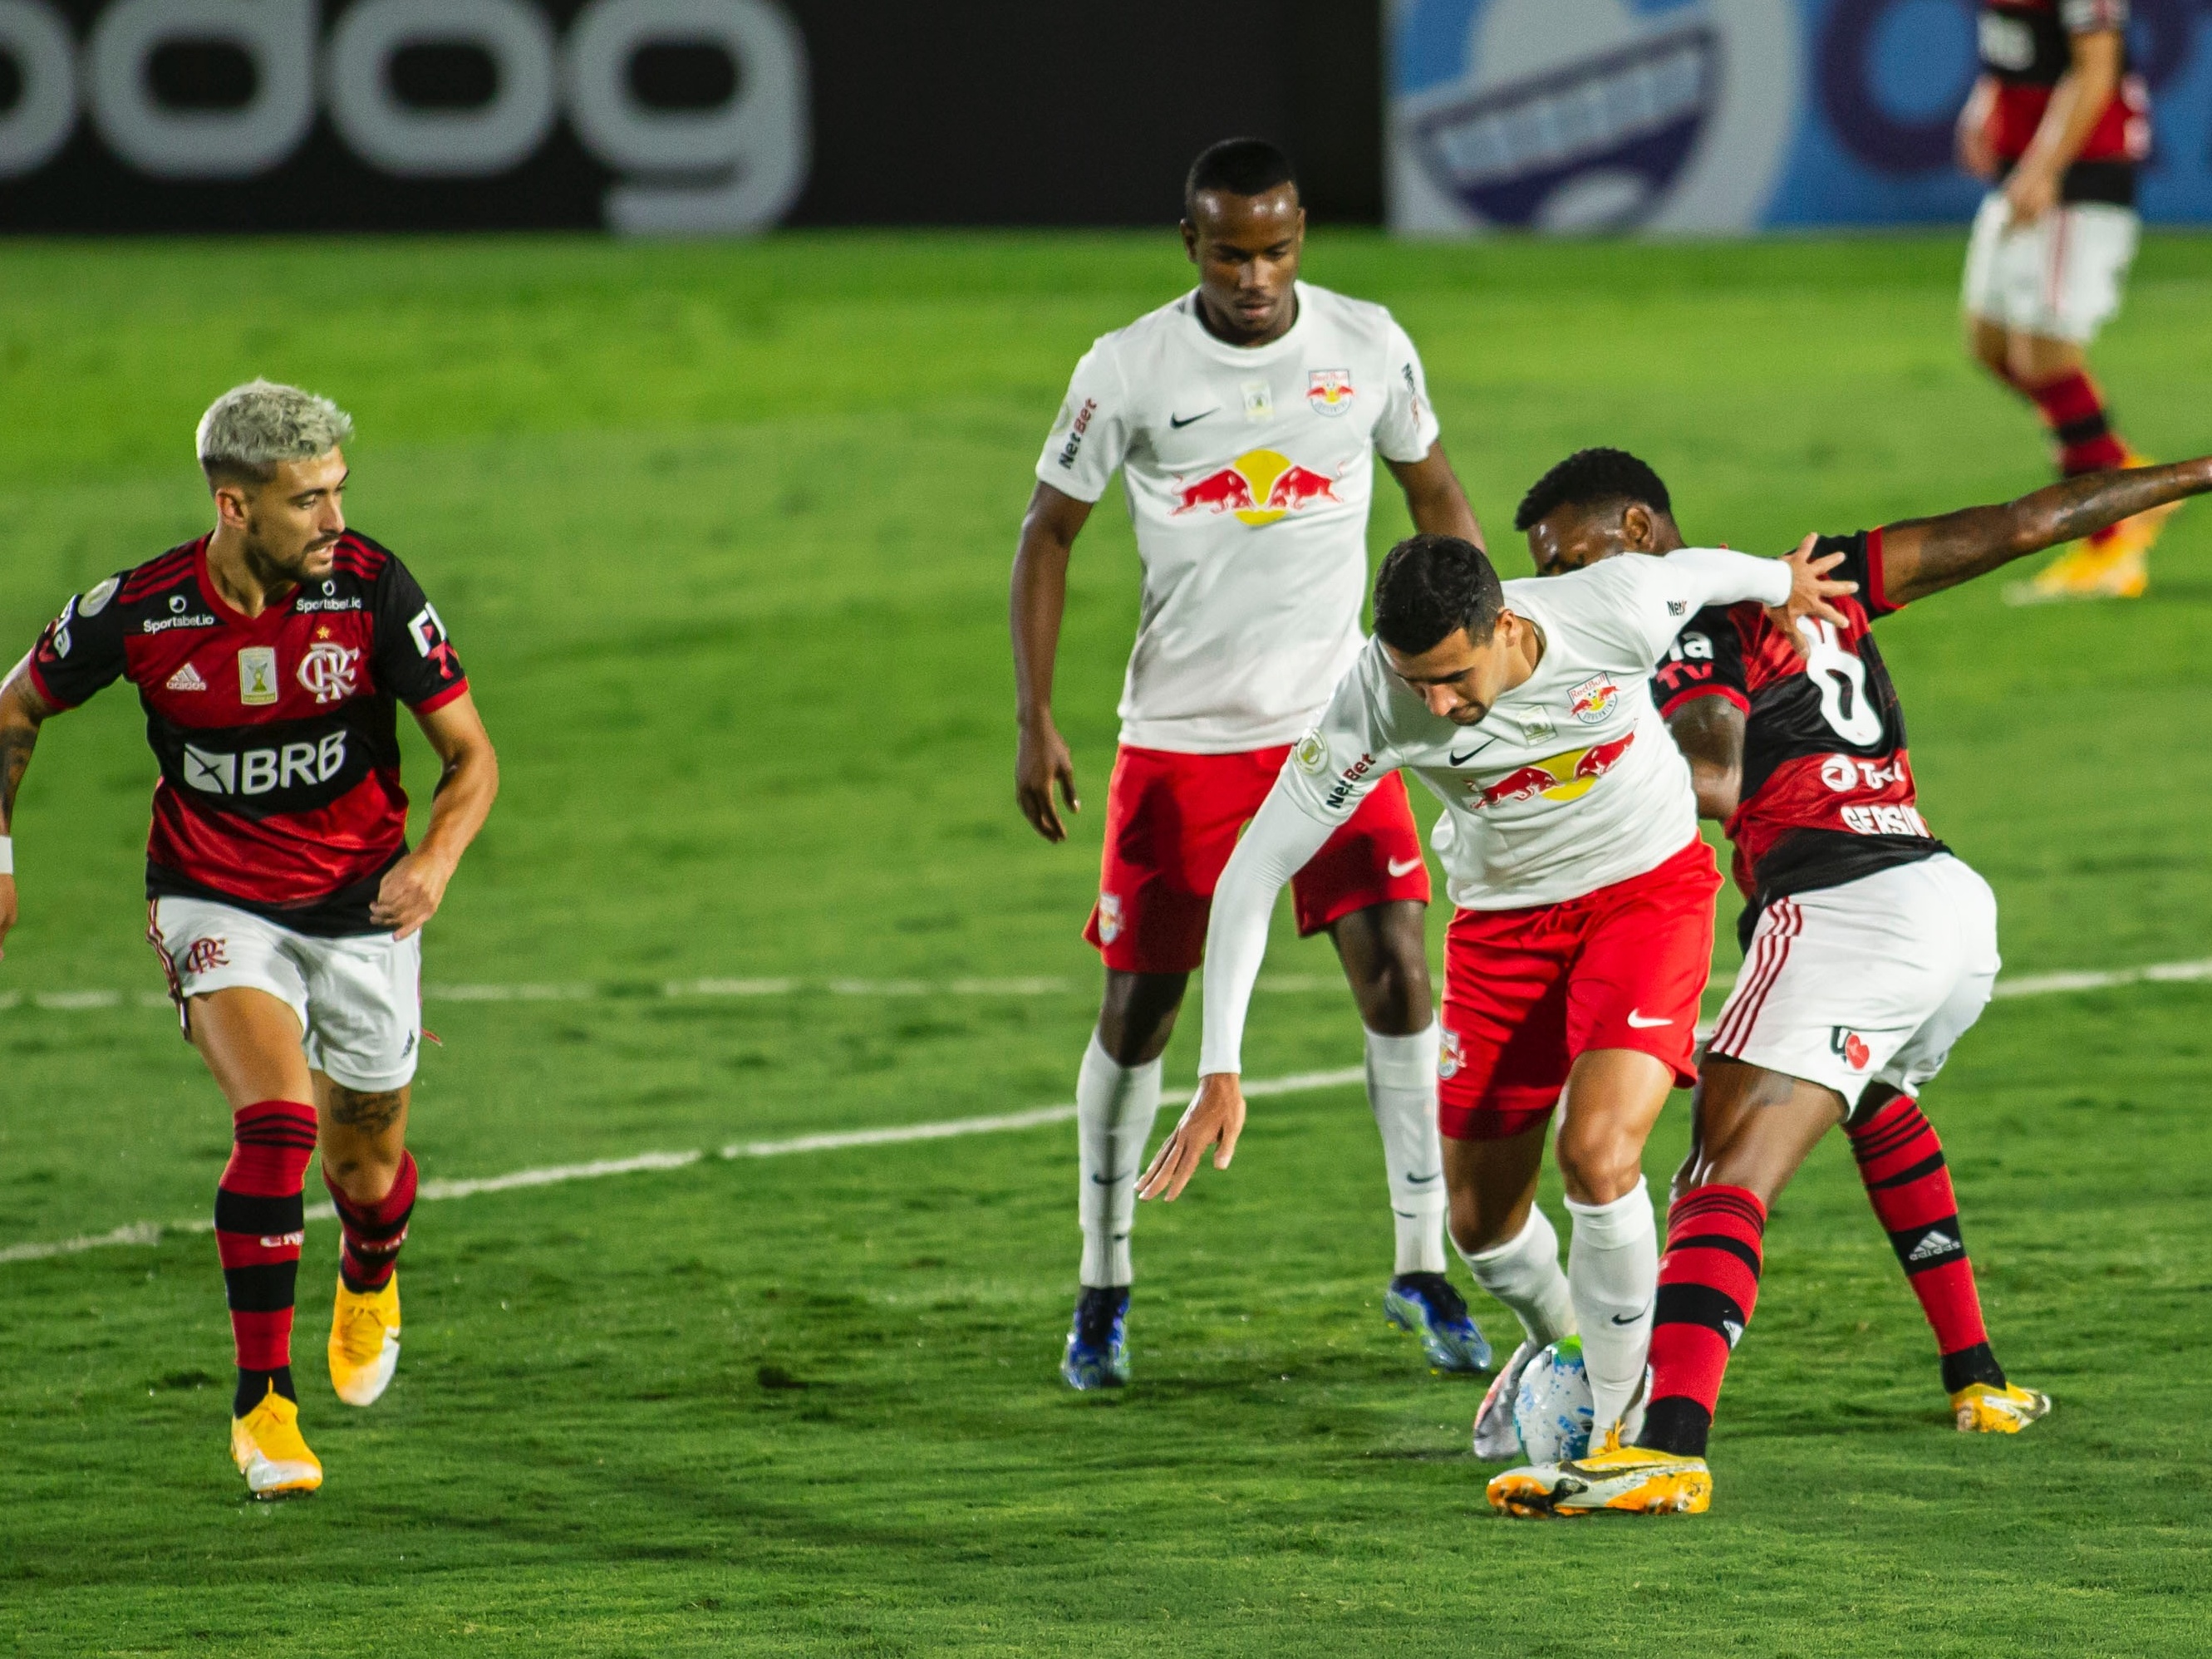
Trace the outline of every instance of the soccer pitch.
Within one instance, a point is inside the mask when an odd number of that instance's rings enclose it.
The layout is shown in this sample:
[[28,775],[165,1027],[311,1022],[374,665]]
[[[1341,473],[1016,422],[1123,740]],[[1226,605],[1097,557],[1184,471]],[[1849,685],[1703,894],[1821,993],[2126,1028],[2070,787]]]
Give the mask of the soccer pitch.
[[[337,1404],[321,1373],[337,1231],[310,1223],[295,1347],[307,1430],[329,1477],[311,1502],[250,1504],[226,1457],[230,1349],[212,1240],[200,1234],[0,1264],[0,1633],[16,1653],[1048,1654],[2186,1652],[2209,1642],[2202,1376],[2212,1227],[2212,982],[2147,982],[1998,1001],[1925,1102],[1948,1145],[1998,1355],[2057,1410],[2017,1440],[1952,1433],[1929,1336],[1835,1136],[1775,1209],[1758,1316],[1731,1369],[1713,1440],[1714,1510],[1700,1520],[1548,1526],[1493,1520],[1466,1443],[1480,1388],[1431,1376],[1379,1313],[1390,1261],[1378,1146],[1357,1083],[1259,1099],[1234,1169],[1139,1217],[1133,1389],[1079,1398],[1055,1376],[1077,1260],[1069,1127],[723,1160],[722,1146],[1016,1112],[1070,1099],[1098,975],[1082,941],[1137,584],[1126,514],[1108,501],[1077,549],[1056,704],[1085,787],[1072,845],[1046,847],[1015,813],[1005,580],[1033,460],[1079,351],[1187,284],[1166,229],[1151,236],[807,236],[712,248],[548,240],[0,246],[0,651],[13,656],[67,596],[205,527],[191,427],[214,392],[258,373],[329,392],[358,418],[349,516],[410,563],[447,620],[503,760],[504,794],[428,937],[429,1053],[410,1134],[429,1182],[707,1148],[689,1164],[423,1205],[404,1258],[406,1353],[392,1394],[366,1413]],[[1408,246],[1319,228],[1305,275],[1392,307],[1422,349],[1448,446],[1508,575],[1527,571],[1511,507],[1544,466],[1585,443],[1634,448],[1668,478],[1686,534],[1755,550],[2029,489],[2048,477],[2032,413],[1979,381],[1954,344],[1955,237],[1727,246]],[[1989,580],[1883,623],[1930,824],[1998,889],[2008,975],[2212,957],[2212,750],[2192,730],[2212,682],[2212,507],[2169,527],[2144,602],[2021,611]],[[222,1100],[161,1009],[139,896],[151,763],[127,691],[48,725],[18,809],[22,921],[0,965],[0,1249],[206,1215],[229,1142]],[[2154,236],[2097,365],[2125,431],[2162,459],[2212,450],[2212,241]],[[1255,1078],[1356,1066],[1359,1032],[1325,943],[1295,944],[1284,915],[1245,1051]],[[1678,1095],[1647,1160],[1662,1187],[1686,1132]],[[1195,1007],[1168,1054],[1171,1093],[1191,1078]],[[1385,479],[1371,547],[1406,527]],[[432,772],[406,730],[418,825]]]

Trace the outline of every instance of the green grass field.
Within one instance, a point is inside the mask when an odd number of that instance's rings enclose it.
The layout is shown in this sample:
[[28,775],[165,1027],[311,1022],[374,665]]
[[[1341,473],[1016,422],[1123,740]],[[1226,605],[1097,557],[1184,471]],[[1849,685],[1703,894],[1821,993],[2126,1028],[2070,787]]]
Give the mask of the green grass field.
[[[1715,1438],[1716,1506],[1702,1521],[1539,1527],[1493,1521],[1466,1438],[1479,1389],[1430,1376],[1379,1316],[1389,1244],[1375,1137],[1356,1086],[1261,1101],[1236,1169],[1139,1219],[1134,1389],[1077,1398],[1054,1373],[1076,1266],[1069,1127],[687,1166],[423,1205],[406,1254],[407,1358],[385,1402],[350,1413],[319,1380],[335,1229],[310,1225],[298,1347],[306,1424],[329,1479],[312,1502],[250,1504],[225,1455],[230,1349],[211,1241],[202,1235],[0,1265],[0,1644],[27,1653],[534,1654],[2135,1654],[2212,1650],[2201,1382],[2212,1273],[2211,985],[2172,982],[1998,1002],[1927,1100],[1948,1142],[2000,1356],[2060,1402],[2050,1423],[2011,1443],[1951,1433],[1926,1332],[1835,1141],[1778,1206],[1757,1322],[1735,1358]],[[429,936],[431,984],[587,983],[590,998],[432,1002],[412,1138],[428,1179],[1013,1110],[1069,1099],[1097,979],[1082,942],[1136,580],[1125,516],[1109,502],[1079,549],[1058,702],[1087,791],[1073,845],[1045,847],[1014,813],[1004,581],[1030,466],[1074,359],[1091,337],[1178,292],[1186,271],[1169,236],[815,238],[691,249],[551,240],[0,246],[0,654],[21,650],[66,596],[204,527],[191,428],[215,392],[258,372],[328,390],[357,415],[351,517],[409,560],[450,623],[502,755],[506,791]],[[1506,527],[1521,489],[1571,447],[1622,443],[1668,476],[1689,534],[1753,550],[2031,489],[2047,475],[2033,420],[1971,374],[1953,343],[1956,237],[1753,246],[1409,247],[1322,230],[1306,274],[1392,306],[1423,349],[1448,443],[1510,574],[1527,568]],[[2212,686],[2212,508],[2171,527],[2144,603],[2022,612],[1985,582],[1884,624],[1932,824],[1998,887],[2010,974],[2130,967],[2212,956],[2212,754],[2190,723]],[[222,1101],[158,1008],[139,886],[151,763],[127,692],[48,726],[18,814],[22,920],[0,970],[0,1248],[204,1215],[228,1141]],[[2212,449],[2212,241],[2155,237],[2098,363],[2129,435],[2166,458]],[[1283,933],[1269,969],[1312,981],[1260,997],[1246,1054],[1255,1077],[1357,1064],[1358,1027],[1327,956]],[[697,978],[792,978],[783,994],[666,996]],[[1679,1097],[1649,1159],[1662,1181],[1686,1135]],[[945,988],[1018,976],[1065,982],[1026,996]],[[906,994],[838,993],[838,978],[923,982]],[[1195,1018],[1170,1051],[1170,1079],[1189,1077]]]

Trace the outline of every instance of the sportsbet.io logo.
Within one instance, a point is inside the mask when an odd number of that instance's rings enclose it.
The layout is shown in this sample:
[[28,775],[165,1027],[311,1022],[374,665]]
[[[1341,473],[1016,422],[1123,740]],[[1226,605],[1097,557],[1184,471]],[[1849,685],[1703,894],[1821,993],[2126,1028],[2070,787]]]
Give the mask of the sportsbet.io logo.
[[[126,168],[159,181],[246,180],[282,169],[308,146],[319,114],[352,158],[399,180],[483,180],[509,173],[543,151],[562,122],[593,161],[617,176],[603,198],[609,228],[647,235],[755,230],[777,222],[798,196],[809,170],[809,75],[803,35],[776,0],[587,0],[562,34],[533,0],[122,0],[94,9],[49,0],[0,0],[0,61],[15,95],[0,102],[0,182],[32,175],[55,161],[83,126]],[[672,52],[710,58],[710,99],[672,107],[640,95],[641,69]],[[408,94],[428,63],[432,87],[420,97]],[[91,19],[80,35],[64,12]]]

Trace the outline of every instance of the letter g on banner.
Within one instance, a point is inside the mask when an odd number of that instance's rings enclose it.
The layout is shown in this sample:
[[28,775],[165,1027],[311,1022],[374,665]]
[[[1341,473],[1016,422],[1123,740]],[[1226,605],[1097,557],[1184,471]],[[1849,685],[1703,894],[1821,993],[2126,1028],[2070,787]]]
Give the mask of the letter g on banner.
[[[96,125],[108,146],[134,167],[157,177],[237,178],[264,173],[284,161],[303,140],[313,121],[313,0],[121,0],[101,15],[90,37],[87,88]],[[221,41],[241,51],[253,64],[253,94],[236,110],[178,110],[153,98],[149,68],[157,49],[179,41]]]
[[[786,12],[771,0],[592,0],[577,18],[568,40],[565,63],[569,118],[588,149],[608,165],[631,178],[608,191],[606,211],[609,227],[632,234],[714,234],[772,226],[787,210],[805,183],[809,162],[808,71],[804,38]],[[641,105],[629,85],[631,64],[641,49],[663,45],[703,46],[726,52],[738,70],[737,85],[722,105],[704,110],[664,111]]]

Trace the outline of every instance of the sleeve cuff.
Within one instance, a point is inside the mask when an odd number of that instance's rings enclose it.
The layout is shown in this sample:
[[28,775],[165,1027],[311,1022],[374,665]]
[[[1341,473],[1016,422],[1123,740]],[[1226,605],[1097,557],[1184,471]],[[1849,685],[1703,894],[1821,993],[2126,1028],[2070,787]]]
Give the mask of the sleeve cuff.
[[1878,526],[1868,533],[1866,560],[1868,583],[1865,607],[1871,618],[1892,615],[1904,608],[1903,604],[1890,601],[1885,589],[1883,550],[1883,529]]
[[1036,468],[1035,476],[1036,482],[1048,485],[1072,499],[1094,506],[1103,498],[1107,485],[1102,483],[1097,493],[1086,496],[1066,475],[1046,470],[1052,465],[1049,461]]
[[1662,720],[1671,718],[1672,714],[1692,701],[1701,697],[1719,696],[1732,703],[1747,716],[1751,713],[1748,697],[1733,687],[1718,684],[1706,683],[1692,686],[1672,696],[1661,704],[1659,711]]
[[76,702],[54,693],[39,667],[34,651],[26,663],[28,678],[33,690],[43,701],[58,712],[66,711],[77,706]]
[[409,705],[411,711],[418,715],[429,714],[447,705],[469,691],[469,684],[465,676],[458,684],[442,689],[424,700]]

